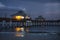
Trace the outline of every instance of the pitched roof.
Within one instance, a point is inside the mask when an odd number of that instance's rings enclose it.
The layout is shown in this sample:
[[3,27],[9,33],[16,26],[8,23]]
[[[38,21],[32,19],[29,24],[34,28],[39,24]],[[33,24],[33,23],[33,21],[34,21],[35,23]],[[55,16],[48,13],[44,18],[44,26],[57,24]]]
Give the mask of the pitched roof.
[[22,16],[26,16],[26,15],[25,11],[21,10],[19,11],[15,14],[11,15],[12,16],[21,15]]

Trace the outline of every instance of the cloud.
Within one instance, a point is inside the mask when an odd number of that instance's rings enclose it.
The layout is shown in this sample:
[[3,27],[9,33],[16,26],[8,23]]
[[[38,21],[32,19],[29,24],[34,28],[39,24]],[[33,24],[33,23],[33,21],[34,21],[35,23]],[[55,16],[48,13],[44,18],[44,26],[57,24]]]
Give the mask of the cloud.
[[4,3],[3,5],[1,1],[0,4],[0,8],[5,7]]
[[22,10],[26,10],[26,8],[22,7],[19,6],[19,7],[14,6],[16,7],[12,6],[6,6],[6,8],[13,9]]
[[54,13],[55,14],[56,12],[56,14],[60,12],[59,9],[60,11],[60,3],[47,3],[45,4],[44,5],[44,9],[43,9],[45,13],[49,13],[47,14],[51,13],[49,14]]

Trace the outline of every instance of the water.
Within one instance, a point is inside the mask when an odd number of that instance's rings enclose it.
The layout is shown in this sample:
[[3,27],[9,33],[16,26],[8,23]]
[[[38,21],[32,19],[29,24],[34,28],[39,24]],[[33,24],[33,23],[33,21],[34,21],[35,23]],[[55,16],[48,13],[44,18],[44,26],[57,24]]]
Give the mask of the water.
[[29,31],[36,32],[58,32],[59,34],[60,30],[60,26],[35,26],[33,27],[32,25],[29,29]]
[[[58,34],[54,33],[26,33],[23,37],[21,36],[16,36],[16,32],[1,32],[0,35],[0,40],[60,40],[60,36]],[[18,33],[18,35],[19,35],[19,34]]]
[[58,26],[52,26],[46,27],[48,26],[43,27],[39,26],[41,27],[31,27],[30,26],[29,31],[36,32],[48,32],[46,33],[27,33],[25,32],[26,33],[14,32],[0,32],[0,40],[60,40],[60,27]]

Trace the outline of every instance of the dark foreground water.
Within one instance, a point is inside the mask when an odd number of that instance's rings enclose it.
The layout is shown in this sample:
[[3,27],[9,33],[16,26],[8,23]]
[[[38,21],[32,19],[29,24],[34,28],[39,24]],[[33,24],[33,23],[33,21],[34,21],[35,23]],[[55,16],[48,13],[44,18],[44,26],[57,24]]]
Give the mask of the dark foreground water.
[[[39,26],[38,27],[36,26],[34,27],[30,27],[28,30],[31,32],[35,32],[33,33],[25,33],[27,32],[22,33],[18,32],[20,33],[16,32],[13,32],[9,30],[2,30],[2,32],[0,32],[0,40],[60,40],[60,26],[41,26],[43,27]],[[43,32],[41,33],[34,33],[36,32]]]
[[[23,34],[15,32],[0,32],[0,40],[60,40],[60,34],[58,33],[27,33]],[[22,35],[22,36],[21,37],[21,35]]]

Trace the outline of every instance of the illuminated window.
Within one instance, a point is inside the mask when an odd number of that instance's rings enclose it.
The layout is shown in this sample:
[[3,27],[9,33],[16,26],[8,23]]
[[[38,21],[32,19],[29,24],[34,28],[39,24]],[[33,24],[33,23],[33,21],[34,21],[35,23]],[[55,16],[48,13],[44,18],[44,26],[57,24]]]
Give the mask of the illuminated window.
[[16,16],[15,18],[18,20],[24,19],[24,16]]

